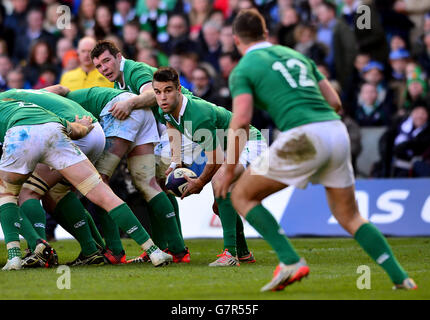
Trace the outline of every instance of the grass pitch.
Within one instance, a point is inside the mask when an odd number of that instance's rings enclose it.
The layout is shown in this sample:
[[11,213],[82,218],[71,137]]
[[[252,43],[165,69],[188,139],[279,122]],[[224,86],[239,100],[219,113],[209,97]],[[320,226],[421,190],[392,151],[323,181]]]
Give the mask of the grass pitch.
[[[327,300],[360,300],[413,299],[417,300],[430,299],[430,238],[387,238],[399,261],[419,286],[419,290],[406,292],[401,290],[393,291],[391,282],[385,272],[370,259],[352,238],[293,238],[291,241],[300,255],[306,258],[311,270],[309,277],[279,292],[259,293],[260,288],[270,280],[274,269],[278,262],[276,255],[266,242],[260,239],[249,239],[249,246],[258,261],[254,264],[243,264],[239,267],[219,268],[207,267],[222,250],[222,239],[194,239],[185,241],[191,252],[191,264],[172,264],[166,267],[154,268],[151,263],[124,265],[87,266],[71,268],[70,289],[57,289],[57,281],[61,275],[57,269],[35,269],[15,271],[0,271],[0,299],[27,300],[37,299],[48,300],[64,300],[85,299],[102,300],[106,299],[121,300],[129,299],[138,300],[265,300]],[[51,243],[59,255],[60,264],[73,260],[79,253],[79,244],[72,240],[62,240]],[[370,283],[371,289],[357,289],[357,280],[362,274],[357,272],[357,268],[362,265],[367,265],[371,271]],[[123,239],[128,258],[136,256],[140,253],[139,248],[132,240]],[[0,242],[0,267],[6,263],[6,251],[4,242]]]

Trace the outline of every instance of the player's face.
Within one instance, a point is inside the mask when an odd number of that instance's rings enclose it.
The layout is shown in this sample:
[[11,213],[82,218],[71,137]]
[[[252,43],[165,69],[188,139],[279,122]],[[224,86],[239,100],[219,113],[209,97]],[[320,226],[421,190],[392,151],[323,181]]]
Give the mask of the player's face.
[[97,70],[110,81],[113,82],[119,79],[120,75],[120,68],[121,56],[120,52],[116,57],[111,54],[108,50],[105,50],[100,56],[93,59],[93,62]]
[[173,113],[179,105],[180,89],[180,85],[178,89],[172,81],[166,82],[161,82],[153,81],[153,87],[156,97],[157,103],[164,113]]

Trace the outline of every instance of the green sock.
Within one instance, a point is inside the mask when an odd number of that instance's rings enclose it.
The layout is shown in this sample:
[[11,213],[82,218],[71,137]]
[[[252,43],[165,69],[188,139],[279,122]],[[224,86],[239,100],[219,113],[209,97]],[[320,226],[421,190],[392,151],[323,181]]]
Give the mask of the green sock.
[[64,220],[68,226],[74,230],[73,235],[80,244],[83,255],[88,256],[96,252],[97,248],[94,240],[92,236],[90,228],[87,222],[87,218],[85,213],[85,209],[80,201],[74,192],[68,192],[58,203],[55,209],[56,213],[56,217],[60,215],[64,217]]
[[218,205],[219,216],[221,221],[223,231],[224,249],[227,249],[234,257],[237,254],[236,249],[236,222],[238,214],[233,207],[231,201],[230,197],[231,193],[227,193],[227,198],[215,198]]
[[112,251],[113,255],[117,255],[124,251],[121,240],[118,226],[112,218],[106,211],[99,207],[97,207],[96,212],[98,216],[100,223],[101,231],[106,243],[106,248]]
[[161,231],[168,242],[168,249],[174,253],[178,253],[184,251],[185,247],[184,242],[180,233],[175,217],[175,212],[173,207],[167,196],[165,192],[161,192],[150,200],[148,204],[151,209],[155,214],[159,224],[163,227]]
[[287,265],[296,263],[301,259],[284,233],[282,229],[270,212],[260,204],[249,211],[245,219],[254,227],[256,231],[260,233],[266,241],[270,244],[277,254],[280,261]]
[[239,214],[237,214],[236,223],[236,239],[237,253],[238,257],[242,257],[247,255],[250,253],[247,244],[244,232],[244,229],[242,220]]
[[19,212],[20,216],[20,220],[19,221],[20,225],[19,232],[24,238],[27,242],[28,246],[32,252],[35,250],[37,243],[36,244],[37,240],[41,237],[39,235],[34,228],[30,221],[26,215],[26,213],[21,210]]
[[46,214],[40,202],[40,200],[36,199],[29,199],[23,203],[20,207],[22,212],[24,212],[26,216],[33,226],[35,230],[38,234],[40,238],[46,240],[46,233],[45,229],[46,223]]
[[85,209],[84,210],[85,214],[87,223],[90,228],[92,236],[95,241],[100,247],[105,248],[106,246],[104,241],[93,219],[90,213]]
[[166,193],[173,207],[175,212],[175,216],[177,224],[181,236],[183,239],[181,224],[179,212],[179,207],[178,202],[176,196],[170,193]]
[[168,242],[166,237],[165,236],[162,224],[156,216],[156,214],[150,207],[149,210],[149,218],[151,226],[151,237],[155,245],[161,249],[162,250],[168,249]]
[[149,235],[131,210],[125,202],[108,212],[109,216],[113,219],[118,226],[140,245],[141,245],[151,238]]
[[10,242],[17,241],[19,242],[19,232],[20,224],[19,207],[14,203],[7,203],[0,206],[0,222],[3,232],[4,236],[4,240],[6,244]]
[[364,223],[356,232],[354,236],[355,239],[369,256],[381,266],[388,274],[394,284],[401,284],[408,276],[395,257],[387,241],[380,231],[371,223]]
[[8,255],[8,260],[10,260],[14,258],[15,257],[21,257],[21,251],[19,247],[12,247],[14,248],[7,249]]

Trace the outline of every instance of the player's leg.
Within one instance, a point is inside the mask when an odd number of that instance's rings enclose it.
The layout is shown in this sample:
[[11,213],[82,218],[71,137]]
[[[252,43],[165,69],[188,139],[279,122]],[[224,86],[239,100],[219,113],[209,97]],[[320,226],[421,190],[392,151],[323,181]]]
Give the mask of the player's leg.
[[162,232],[165,236],[169,251],[176,255],[180,254],[186,251],[183,239],[177,224],[175,217],[175,212],[173,207],[166,194],[157,183],[155,175],[155,160],[153,143],[139,144],[128,154],[127,162],[130,173],[136,186],[142,194],[148,203],[151,213],[156,217],[150,221],[156,220],[161,228],[155,231]]
[[[106,137],[106,143],[104,151],[97,161],[95,165],[104,182],[108,184],[111,177],[116,169],[122,158],[127,152],[130,146],[131,142],[121,138],[113,136]],[[97,207],[95,211],[99,220],[102,234],[105,240],[107,251],[105,255],[110,262],[114,264],[119,263],[123,263],[125,258],[125,252],[122,244],[118,227],[107,213],[107,212],[100,207]],[[110,134],[115,134],[115,132],[106,131]]]
[[415,289],[416,285],[408,276],[406,272],[398,262],[387,241],[380,231],[372,224],[361,216],[355,199],[354,186],[343,188],[334,188],[326,187],[326,192],[329,205],[334,216],[342,227],[351,234],[369,256],[385,270],[394,284],[400,288],[411,289]]
[[107,184],[103,182],[99,174],[89,160],[84,160],[60,170],[60,173],[71,183],[85,196],[93,203],[103,208],[119,227],[141,246],[151,258],[152,263],[157,266],[162,265],[171,261],[172,257],[162,252],[154,244],[149,235],[140,223],[128,206],[117,196],[113,192]]

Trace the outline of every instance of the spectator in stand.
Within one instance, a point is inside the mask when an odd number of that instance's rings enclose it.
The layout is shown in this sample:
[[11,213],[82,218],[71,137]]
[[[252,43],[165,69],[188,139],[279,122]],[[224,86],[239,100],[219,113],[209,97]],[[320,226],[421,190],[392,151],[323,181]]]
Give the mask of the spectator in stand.
[[377,88],[375,84],[369,83],[364,83],[361,87],[355,112],[354,118],[357,123],[362,127],[371,126],[386,126],[390,124],[393,111],[392,106],[377,101],[378,95]]
[[29,82],[32,87],[37,83],[41,74],[42,70],[48,66],[55,68],[54,54],[49,43],[43,40],[37,40],[33,45],[30,50],[28,64],[24,67],[24,71],[25,77]]
[[15,60],[15,62],[20,63],[28,58],[31,44],[37,41],[41,40],[47,43],[49,48],[55,48],[56,42],[56,38],[51,34],[44,30],[43,27],[44,16],[42,11],[40,8],[34,7],[29,10],[27,14],[27,27],[18,34],[15,43],[13,56]]
[[57,23],[60,16],[62,12],[58,10],[60,6],[61,5],[57,2],[52,2],[54,3],[49,4],[46,9],[46,14],[43,25],[44,30],[45,30],[57,38],[61,37],[61,33],[57,26]]
[[21,68],[17,68],[10,71],[7,75],[7,89],[13,89],[11,88],[20,89],[30,89],[31,87],[28,81],[25,80],[25,77],[23,72]]
[[138,38],[137,47],[138,52],[142,49],[151,49],[152,54],[156,54],[157,65],[160,66],[166,66],[168,65],[168,61],[169,59],[167,55],[159,49],[160,45],[156,42],[150,33],[146,31],[140,31],[139,34]]
[[33,87],[33,89],[37,89],[36,90],[45,88],[51,86],[52,86],[57,83],[57,77],[56,68],[52,65],[47,65],[42,68],[40,75],[37,82],[36,83]]
[[69,50],[63,55],[62,64],[62,68],[63,72],[61,73],[67,72],[71,70],[73,70],[79,67],[79,57],[77,51],[73,49],[70,50]]
[[70,71],[64,73],[61,78],[60,84],[68,88],[72,91],[79,89],[88,88],[95,86],[106,87],[113,87],[113,83],[109,81],[102,75],[99,72],[94,66],[90,56],[90,53],[96,44],[95,38],[87,37],[83,37],[79,42],[77,52],[78,53],[79,67]]
[[430,1],[414,0],[396,0],[394,3],[394,10],[399,13],[407,15],[409,19],[413,22],[414,26],[410,34],[411,41],[412,43],[416,42],[422,31],[424,27],[424,23],[425,15],[430,9]]
[[408,51],[404,49],[398,49],[391,52],[389,56],[389,61],[391,69],[391,76],[388,85],[391,90],[393,90],[394,98],[393,96],[393,101],[395,101],[397,105],[396,110],[401,106],[398,103],[402,100],[401,97],[405,91],[406,87],[406,66],[410,59],[410,55]]
[[189,14],[190,22],[190,37],[193,41],[197,39],[204,24],[209,17],[212,10],[211,4],[210,0],[191,0],[191,10]]
[[393,106],[393,92],[388,86],[384,73],[384,66],[380,62],[374,61],[370,61],[362,70],[363,78],[365,82],[372,84],[376,86],[378,95],[377,96],[376,105],[382,105]]
[[213,84],[213,80],[207,68],[203,65],[199,65],[193,70],[192,77],[192,90],[193,94],[205,100],[215,104],[219,106],[218,96],[214,89]]
[[69,39],[72,43],[74,47],[76,47],[78,43],[82,36],[82,35],[79,28],[78,19],[76,18],[72,18],[70,22],[69,28],[65,28],[61,30],[61,33],[62,37]]
[[191,91],[192,89],[192,76],[194,69],[198,66],[199,60],[199,58],[197,54],[193,52],[189,52],[181,54],[180,76],[180,80],[181,86],[182,86]]
[[123,33],[122,31],[124,43],[123,50],[123,54],[125,58],[135,60],[137,53],[137,46],[140,28],[140,25],[138,21],[134,20],[132,21],[126,22],[123,27]]
[[357,53],[357,45],[354,33],[344,21],[343,19],[336,18],[336,9],[335,5],[329,2],[322,2],[317,8],[318,23],[317,40],[327,46],[328,50],[325,62],[330,67],[330,72],[339,82],[343,89],[346,84],[349,75],[353,70],[354,60]]
[[220,36],[221,47],[221,51],[224,53],[237,51],[236,46],[235,48],[234,41],[232,28],[232,24],[227,22],[221,27]]
[[152,36],[157,42],[162,43],[166,42],[168,39],[167,28],[168,18],[168,14],[164,4],[159,0],[146,0],[147,12],[141,13],[139,21],[140,21],[141,29],[150,32]]
[[29,7],[29,0],[13,0],[11,1],[13,9],[11,14],[6,16],[4,20],[4,27],[8,29],[12,29],[15,35],[17,35],[24,31],[27,25],[27,15]]
[[428,75],[430,75],[430,31],[429,31],[423,35],[423,45],[421,49],[418,53],[416,58],[418,63],[423,69],[424,72]]
[[229,79],[230,74],[239,61],[240,57],[239,53],[235,52],[228,52],[221,54],[219,59],[220,71],[214,78],[214,88],[218,98],[218,105],[224,107],[230,111],[232,110],[232,98],[230,92],[228,79]]
[[118,31],[117,27],[113,23],[113,16],[111,11],[110,6],[103,4],[97,6],[95,13],[94,35],[97,40],[101,40],[105,39],[109,36],[118,36]]
[[15,39],[15,31],[11,28],[7,26],[5,21],[6,17],[6,11],[3,5],[0,2],[0,39],[1,39],[6,43],[7,51],[5,54],[11,55],[13,51]]
[[7,76],[9,72],[13,69],[13,65],[11,60],[7,55],[3,54],[1,55],[0,56],[0,91],[5,91],[7,88]]
[[413,177],[430,177],[430,147],[428,147],[421,156],[422,157],[413,163],[412,174]]
[[136,11],[133,6],[132,0],[117,0],[115,4],[116,9],[113,15],[113,22],[115,26],[119,29],[123,29],[123,28],[127,22],[133,21],[136,17]]
[[66,52],[72,50],[74,50],[73,42],[69,39],[64,37],[62,38],[61,38],[57,41],[56,50],[55,64],[57,69],[57,73],[61,76],[64,72],[63,67],[63,58]]
[[149,48],[142,48],[138,50],[136,62],[137,61],[139,62],[143,62],[153,67],[158,68],[159,66],[157,56],[153,49]]
[[403,38],[399,35],[393,35],[390,40],[390,48],[391,52],[394,51],[402,49],[407,49],[407,44],[404,38]]
[[220,40],[220,36],[221,26],[215,22],[210,20],[205,22],[203,28],[202,27],[203,40],[201,43],[201,60],[206,62],[210,64],[218,73],[219,70],[219,65],[218,60],[222,52],[222,48]]
[[312,59],[318,64],[324,63],[328,52],[328,48],[323,44],[317,41],[316,34],[317,32],[315,27],[311,25],[302,25],[298,25],[294,31],[295,40],[296,44],[294,48],[297,51]]
[[171,15],[168,21],[167,29],[168,37],[168,41],[161,43],[161,48],[166,54],[170,56],[173,52],[178,51],[186,51],[199,52],[200,48],[197,42],[189,38],[189,25],[187,16],[181,13],[176,13]]
[[423,103],[428,106],[429,98],[428,87],[427,82],[419,67],[415,67],[415,73],[410,76],[407,80],[406,89],[404,93],[405,97],[404,102],[400,109],[398,113],[400,116],[407,115],[411,112],[412,107],[418,103]]
[[83,35],[89,35],[93,36],[94,34],[95,18],[95,14],[98,1],[96,0],[81,0],[79,8],[78,19],[78,27],[80,31],[81,31]]
[[275,27],[278,41],[280,45],[287,46],[291,48],[294,48],[297,42],[295,35],[295,31],[300,22],[299,16],[296,10],[292,7],[287,7],[282,9],[280,13],[280,20],[277,26]]
[[412,169],[415,158],[423,155],[430,145],[430,137],[429,112],[425,104],[421,100],[413,106],[410,114],[397,119],[393,124],[381,138],[380,143],[381,160],[377,167],[380,171],[377,171],[378,176],[385,177],[393,176],[396,177],[407,177],[412,175]]

